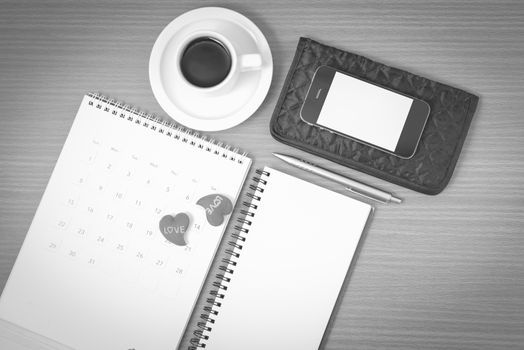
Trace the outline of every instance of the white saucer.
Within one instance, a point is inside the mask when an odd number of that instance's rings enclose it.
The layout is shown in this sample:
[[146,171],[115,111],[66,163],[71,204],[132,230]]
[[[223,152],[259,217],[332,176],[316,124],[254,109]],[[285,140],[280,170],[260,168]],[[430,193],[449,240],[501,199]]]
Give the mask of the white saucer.
[[[166,113],[176,121],[190,128],[205,131],[215,131],[227,129],[239,124],[251,116],[258,108],[265,98],[271,83],[273,70],[272,56],[267,40],[257,26],[246,17],[232,10],[216,7],[206,7],[190,11],[179,16],[166,26],[157,39],[152,50],[149,65],[149,76],[152,89],[157,100]],[[173,66],[179,64],[174,59],[174,53],[179,49],[182,42],[193,33],[210,30],[215,31],[226,37],[233,44],[236,51],[240,54],[259,53],[262,59],[261,69],[242,72],[232,88],[225,91],[210,95],[197,92],[187,88],[187,83],[173,74]]]

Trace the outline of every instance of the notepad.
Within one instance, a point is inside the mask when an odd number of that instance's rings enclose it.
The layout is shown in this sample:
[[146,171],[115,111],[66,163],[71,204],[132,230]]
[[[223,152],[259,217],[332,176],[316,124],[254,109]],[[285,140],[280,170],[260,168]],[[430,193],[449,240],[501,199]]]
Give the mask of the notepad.
[[241,219],[242,225],[226,253],[228,257],[222,261],[228,262],[217,276],[221,286],[210,294],[216,297],[211,300],[210,312],[201,317],[207,321],[196,329],[192,341],[194,347],[203,346],[209,350],[261,349],[317,349],[321,342],[360,239],[373,209],[370,205],[328,190],[273,169],[267,167],[258,171],[251,188],[251,201],[246,202],[245,219]]
[[[196,203],[203,197],[216,194],[234,205],[252,161],[237,150],[141,112],[134,108],[96,94],[84,97],[66,141],[0,300],[0,317],[8,327],[0,338],[0,348],[10,348],[15,343],[28,343],[13,338],[39,338],[43,349],[49,340],[76,349],[174,349],[178,345],[230,216],[208,221],[205,207]],[[184,213],[189,222],[177,244],[167,240],[160,230],[159,223],[163,216]]]

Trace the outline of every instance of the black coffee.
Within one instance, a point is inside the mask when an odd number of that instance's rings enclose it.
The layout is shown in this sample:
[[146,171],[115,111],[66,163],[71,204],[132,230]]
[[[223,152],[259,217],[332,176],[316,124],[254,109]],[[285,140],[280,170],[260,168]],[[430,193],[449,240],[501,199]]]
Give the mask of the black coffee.
[[182,73],[187,81],[196,86],[204,88],[215,86],[222,82],[229,74],[231,67],[231,57],[229,52],[223,44],[214,38],[206,37],[201,37],[190,42],[187,46],[180,61],[180,65]]

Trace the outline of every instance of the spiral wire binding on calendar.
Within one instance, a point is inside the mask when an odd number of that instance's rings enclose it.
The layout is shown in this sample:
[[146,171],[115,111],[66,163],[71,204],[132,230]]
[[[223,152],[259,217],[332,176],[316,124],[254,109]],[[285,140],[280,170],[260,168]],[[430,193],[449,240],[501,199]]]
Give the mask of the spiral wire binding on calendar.
[[216,155],[242,164],[248,152],[241,152],[239,148],[232,148],[232,146],[219,142],[212,138],[208,138],[193,130],[184,127],[172,122],[166,121],[152,114],[146,113],[128,104],[123,103],[98,93],[89,93],[88,96],[93,99],[88,104],[113,115],[150,129],[151,130],[167,136],[172,137],[183,142],[215,154]]
[[267,183],[267,177],[270,177],[270,173],[261,169],[256,169],[257,176],[252,177],[253,183],[248,187],[254,192],[246,193],[246,195],[250,200],[242,202],[242,206],[246,208],[239,211],[243,216],[236,219],[237,224],[234,227],[234,232],[230,234],[230,240],[226,243],[229,247],[223,252],[228,256],[220,261],[222,263],[218,268],[221,272],[215,275],[216,281],[212,284],[216,289],[209,292],[210,297],[206,299],[206,306],[203,307],[203,312],[200,316],[201,321],[197,323],[197,329],[193,331],[194,338],[190,340],[191,345],[187,350],[195,350],[198,348],[205,348],[215,321],[215,317],[219,315],[219,310],[222,305],[222,301],[227,293],[228,286],[232,279],[235,268],[241,255],[241,251],[245,243],[248,238],[249,228],[252,224],[251,218],[255,217],[258,206],[262,198],[260,195],[264,192],[264,187]]

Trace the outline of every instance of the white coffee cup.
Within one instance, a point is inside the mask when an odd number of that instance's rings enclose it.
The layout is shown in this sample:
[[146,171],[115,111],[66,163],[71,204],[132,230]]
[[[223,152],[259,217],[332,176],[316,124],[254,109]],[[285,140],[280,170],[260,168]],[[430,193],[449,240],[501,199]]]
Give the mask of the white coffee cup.
[[[229,91],[235,84],[241,73],[248,71],[261,69],[262,65],[262,60],[261,55],[257,53],[239,54],[230,40],[220,33],[214,31],[209,30],[205,31],[197,31],[187,35],[179,45],[175,53],[176,71],[179,79],[184,82],[184,88],[198,93],[215,95]],[[218,84],[208,87],[204,87],[198,86],[187,80],[182,71],[180,63],[187,48],[190,44],[199,38],[215,40],[224,47],[228,53],[231,60],[231,64],[228,75]]]

